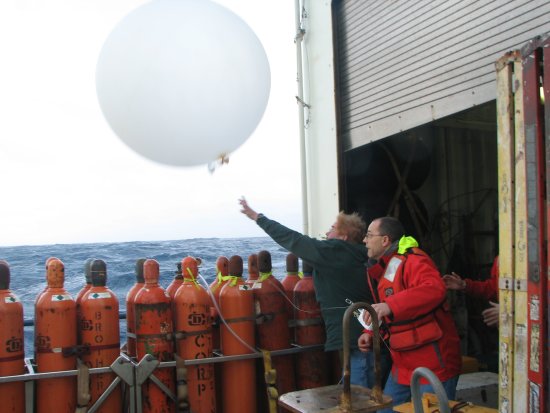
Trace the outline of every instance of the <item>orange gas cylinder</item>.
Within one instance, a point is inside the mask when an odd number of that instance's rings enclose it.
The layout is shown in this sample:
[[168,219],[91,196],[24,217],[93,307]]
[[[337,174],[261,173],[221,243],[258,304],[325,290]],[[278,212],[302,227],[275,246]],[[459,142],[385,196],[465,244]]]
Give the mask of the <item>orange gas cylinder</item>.
[[134,300],[136,295],[139,291],[144,286],[143,265],[146,259],[145,258],[141,258],[136,261],[135,268],[136,283],[131,288],[127,294],[126,299],[126,314],[127,336],[127,343],[126,350],[129,357],[136,357],[135,327],[135,323]]
[[[81,319],[80,308],[80,303],[85,293],[90,289],[92,285],[91,276],[91,270],[90,266],[94,259],[90,258],[85,261],[84,268],[85,284],[81,290],[77,294],[75,298],[77,313],[77,322]],[[82,344],[82,341],[79,328],[77,328],[77,343],[78,345]]]
[[176,324],[176,319],[177,315],[174,306],[174,298],[176,293],[179,288],[183,283],[183,278],[182,273],[181,262],[176,264],[177,268],[175,272],[174,277],[172,281],[166,289],[166,291],[170,297],[172,304],[172,321],[174,327]]
[[258,267],[258,258],[257,254],[251,254],[248,258],[248,278],[246,281],[248,285],[252,286],[259,276]]
[[[38,302],[41,296],[44,292],[48,290],[48,287],[46,283],[46,286],[44,290],[38,294],[35,300],[35,307]],[[54,257],[51,257],[46,260],[45,266],[47,269],[48,264],[51,260],[58,259]]]
[[[210,290],[217,305],[219,306],[219,298],[221,290],[224,285],[228,280],[229,262],[228,258],[224,256],[220,256],[216,262],[216,278],[210,285]],[[213,321],[213,347],[216,351],[220,349],[220,327],[218,315],[218,312],[214,304],[211,309],[211,313]]]
[[[220,351],[220,321],[218,313],[220,292],[230,276],[228,276],[229,270],[229,262],[228,258],[224,256],[220,256],[216,262],[216,278],[210,285],[210,293],[213,304],[211,308],[212,330],[212,343],[214,351]],[[219,408],[222,404],[222,390],[219,384],[216,388],[216,404]],[[216,363],[214,367],[216,377],[219,378],[221,375],[221,363]]]
[[222,288],[228,279],[229,267],[229,262],[228,258],[224,256],[220,256],[216,261],[216,278],[210,285],[210,289],[214,296],[219,303],[219,296]]
[[[10,291],[10,268],[6,261],[0,260],[0,372],[0,376],[20,375],[25,373],[24,362],[24,354],[23,307],[21,302],[16,295]],[[25,386],[24,382],[0,383],[0,402],[2,406],[1,411],[6,412],[25,413]]]
[[78,292],[75,298],[75,300],[77,307],[77,313],[78,311],[78,307],[82,298],[86,292],[90,289],[92,285],[91,276],[91,269],[90,267],[94,259],[90,258],[85,261],[84,268],[85,284],[82,289]]
[[[169,295],[159,284],[159,263],[155,260],[149,259],[144,262],[143,269],[145,284],[136,295],[134,300],[136,347],[137,359],[141,360],[146,354],[150,354],[161,362],[173,360],[172,327],[172,320],[171,301]],[[168,413],[175,412],[175,404],[168,395],[161,390],[152,380],[147,380],[142,387],[142,399],[143,413]],[[173,393],[175,392],[175,381],[173,369],[162,368],[155,370],[153,374]]]
[[174,299],[176,292],[183,282],[181,263],[177,263],[177,269],[175,272],[174,278],[166,290],[172,300]]
[[[197,282],[198,276],[198,268],[197,261],[192,257],[187,257],[182,260],[181,266],[184,277],[183,283],[177,291],[174,298],[173,307],[177,313],[175,328],[177,343],[177,353],[183,359],[188,360],[213,357],[212,336],[212,323],[211,314],[212,300],[207,291]],[[191,412],[198,413],[211,413],[216,411],[216,401],[214,367],[211,363],[198,365],[187,366],[187,376],[188,398]]]
[[[105,261],[101,260],[93,260],[90,265],[91,280],[92,285],[80,300],[79,327],[83,348],[82,360],[89,368],[108,367],[117,359],[120,353],[120,332],[118,319],[119,313],[119,304],[116,295],[106,287],[107,274]],[[91,398],[88,406],[91,407],[105,391],[116,376],[114,373],[90,374],[90,394]],[[96,411],[102,413],[119,413],[122,408],[121,388],[119,384]]]
[[[259,278],[253,286],[257,325],[258,345],[261,349],[270,351],[291,348],[285,294],[281,282],[272,275],[272,265],[270,252],[264,250],[258,253],[258,260]],[[292,355],[272,357],[272,366],[276,371],[276,385],[279,395],[290,392],[295,390],[295,380]]]
[[[286,271],[287,273],[285,277],[281,282],[286,295],[286,308],[288,316],[289,321],[294,325],[294,318],[293,295],[294,288],[296,284],[297,284],[301,277],[299,273],[298,258],[295,254],[289,253],[286,258]],[[295,328],[291,326],[290,331],[290,338],[293,343],[295,340]]]
[[[294,297],[296,328],[296,344],[302,346],[322,344],[325,342],[325,332],[323,320],[321,315],[320,306],[316,299],[312,275],[313,269],[309,263],[302,261],[303,277],[296,285],[294,289]],[[325,386],[329,384],[329,377],[328,373],[329,367],[327,355],[322,348],[321,349],[302,352],[297,355],[297,365],[296,369],[297,375],[297,387],[301,390]]]
[[[231,278],[223,287],[219,298],[222,321],[221,328],[221,347],[224,355],[237,355],[255,353],[255,321],[253,292],[242,279],[243,265],[241,256],[232,256],[229,263],[229,273]],[[224,362],[222,366],[222,404],[224,413],[256,413],[256,368],[254,359],[241,360]]]
[[[76,369],[76,357],[75,352],[77,341],[77,334],[76,303],[64,288],[64,265],[61,260],[55,258],[48,260],[46,268],[47,287],[41,294],[35,307],[35,357],[38,373]],[[76,407],[76,377],[53,378],[36,381],[36,404],[38,413],[65,412],[73,412]]]

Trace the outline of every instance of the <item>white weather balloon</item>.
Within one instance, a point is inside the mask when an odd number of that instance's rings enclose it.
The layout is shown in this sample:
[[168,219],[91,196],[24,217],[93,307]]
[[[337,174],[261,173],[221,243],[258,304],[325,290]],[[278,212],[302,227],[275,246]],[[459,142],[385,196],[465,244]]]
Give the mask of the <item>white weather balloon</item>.
[[225,8],[208,0],[153,0],[130,13],[117,25],[105,41],[98,60],[96,72],[96,87],[100,106],[108,123],[121,140],[141,155],[160,163],[179,166],[190,166],[208,163],[237,149],[254,131],[265,111],[270,92],[270,70],[266,54],[257,36],[241,18]]

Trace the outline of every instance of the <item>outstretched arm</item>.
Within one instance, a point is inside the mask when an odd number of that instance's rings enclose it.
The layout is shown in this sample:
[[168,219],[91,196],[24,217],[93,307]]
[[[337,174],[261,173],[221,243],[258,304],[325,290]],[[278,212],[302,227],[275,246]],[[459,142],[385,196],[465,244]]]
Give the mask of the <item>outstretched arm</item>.
[[244,196],[239,199],[239,202],[241,206],[241,212],[254,221],[256,221],[258,217],[259,214],[251,208],[248,204]]
[[489,300],[498,300],[498,274],[491,270],[491,279],[480,281],[468,279],[463,279],[455,273],[444,275],[442,278],[448,290],[454,290],[463,291],[467,294]]
[[310,262],[314,267],[322,265],[332,264],[323,252],[323,248],[335,248],[322,241],[317,240],[288,228],[277,222],[269,219],[262,214],[258,213],[249,206],[245,198],[241,197],[238,201],[241,206],[241,212],[249,218],[257,223],[261,229],[277,243],[284,248],[305,260]]
[[466,282],[457,274],[453,272],[451,273],[453,274],[445,274],[442,278],[444,282],[447,289],[450,290],[456,290],[460,291],[465,289],[466,287]]

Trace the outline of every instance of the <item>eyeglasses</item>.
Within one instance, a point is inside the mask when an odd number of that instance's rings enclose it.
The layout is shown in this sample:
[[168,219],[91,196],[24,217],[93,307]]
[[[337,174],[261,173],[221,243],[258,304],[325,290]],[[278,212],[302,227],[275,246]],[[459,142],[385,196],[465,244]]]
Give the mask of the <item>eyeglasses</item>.
[[366,236],[367,239],[370,239],[377,236],[385,236],[385,234],[377,234],[367,233]]

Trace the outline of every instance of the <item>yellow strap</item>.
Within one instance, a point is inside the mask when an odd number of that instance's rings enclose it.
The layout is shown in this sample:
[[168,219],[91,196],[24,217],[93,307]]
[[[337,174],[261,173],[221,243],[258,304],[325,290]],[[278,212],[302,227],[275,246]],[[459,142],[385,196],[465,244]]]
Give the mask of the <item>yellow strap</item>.
[[261,350],[263,355],[264,369],[264,376],[266,384],[266,388],[269,406],[269,413],[276,413],[277,409],[278,391],[276,385],[276,370],[272,368],[271,355],[269,351],[265,350]]
[[229,281],[230,286],[234,287],[237,284],[238,280],[242,277],[232,276],[229,275],[229,276],[223,278],[227,278]]
[[294,275],[299,277],[301,280],[303,277],[303,273],[301,272],[287,272],[287,275],[292,276]]
[[230,276],[223,276],[221,272],[220,270],[217,274],[218,285],[224,282],[225,281],[229,280],[232,277]]
[[184,278],[184,281],[192,282],[196,287],[200,289],[200,287],[196,280],[193,273],[189,267],[186,268],[190,276],[190,278]]
[[258,281],[261,282],[265,281],[267,279],[271,276],[272,276],[272,272],[271,271],[266,273],[260,272],[259,275],[260,276]]
[[409,236],[402,236],[399,242],[398,249],[398,254],[405,254],[405,253],[409,248],[418,247],[418,243],[413,237]]

